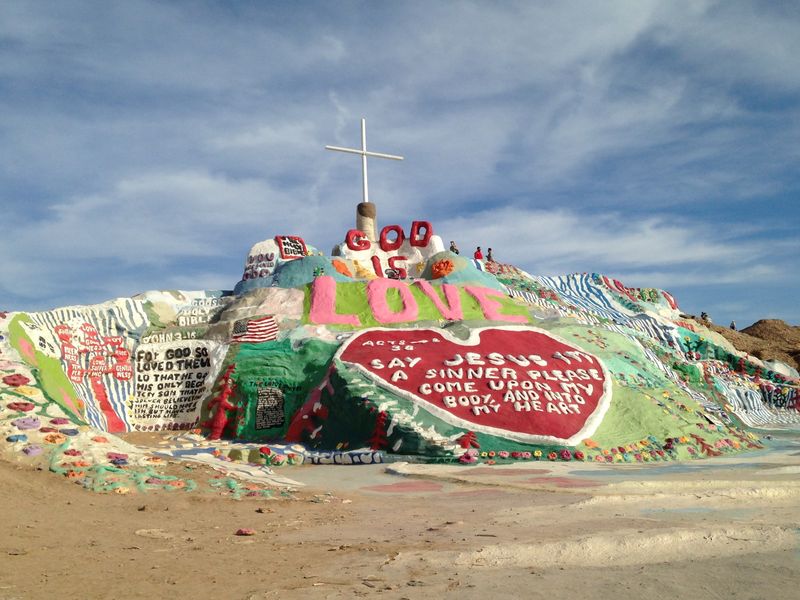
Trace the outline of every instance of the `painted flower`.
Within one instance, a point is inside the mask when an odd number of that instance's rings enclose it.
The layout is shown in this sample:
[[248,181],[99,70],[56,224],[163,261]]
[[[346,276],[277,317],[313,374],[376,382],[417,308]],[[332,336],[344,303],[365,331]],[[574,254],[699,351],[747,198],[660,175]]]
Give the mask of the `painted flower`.
[[511,454],[511,457],[515,459],[520,459],[521,457],[521,452],[517,451],[513,451]]
[[585,458],[585,456],[583,452],[581,451],[577,451],[574,453],[574,457],[576,460],[583,461]]
[[505,459],[509,457],[509,452],[507,451],[499,451],[498,453],[498,457],[501,458]]
[[625,462],[630,462],[632,459],[632,457],[630,453],[627,452],[622,455]]
[[556,460],[558,456],[556,452],[555,451],[551,451],[547,456],[548,459],[552,461],[554,461]]
[[352,278],[353,276],[352,272],[349,269],[345,263],[339,260],[333,260],[332,263],[333,266],[336,271],[344,276]]
[[480,453],[480,457],[482,458],[486,458],[488,457],[488,453],[487,451],[483,451]]
[[538,449],[533,452],[533,456],[538,460],[542,455],[542,451]]
[[484,463],[488,465],[492,465],[496,464],[496,462],[495,460],[488,460]]
[[568,461],[572,459],[572,454],[568,449],[564,449],[560,451],[560,456],[562,460]]
[[638,462],[642,462],[642,456],[640,453],[636,453],[635,452],[634,457],[637,461]]
[[3,377],[2,381],[9,386],[16,387],[28,384],[31,380],[24,375],[15,373],[7,376]]
[[271,454],[270,457],[270,463],[276,466],[280,466],[284,465],[287,461],[287,457],[285,455],[277,454]]
[[594,460],[597,462],[605,462],[605,457],[599,454],[594,456]]
[[447,259],[443,259],[436,262],[431,265],[431,279],[438,279],[444,277],[448,275],[454,270],[455,266],[451,260]]
[[270,448],[266,446],[263,446],[259,448],[260,455],[261,454],[266,456],[271,454],[272,452]]
[[689,454],[694,455],[696,454],[696,451],[694,447],[690,446],[686,448]]
[[521,453],[521,457],[524,459],[528,460],[532,458],[532,453],[527,451]]
[[487,454],[489,455],[487,456],[491,458],[495,457],[496,453],[495,452],[490,450]]
[[470,448],[464,452],[459,459],[460,462],[466,464],[471,464],[477,462],[478,456],[478,452],[475,448]]

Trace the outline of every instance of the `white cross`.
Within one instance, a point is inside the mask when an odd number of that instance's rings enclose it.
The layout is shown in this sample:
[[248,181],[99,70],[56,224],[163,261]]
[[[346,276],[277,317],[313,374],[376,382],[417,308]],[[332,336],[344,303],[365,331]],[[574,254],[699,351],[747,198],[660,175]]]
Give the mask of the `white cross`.
[[361,120],[361,149],[352,149],[327,145],[325,147],[326,149],[351,153],[360,154],[362,159],[362,182],[363,202],[369,203],[368,187],[367,164],[367,156],[398,160],[403,160],[403,157],[394,155],[367,151],[366,146],[366,121],[363,117]]

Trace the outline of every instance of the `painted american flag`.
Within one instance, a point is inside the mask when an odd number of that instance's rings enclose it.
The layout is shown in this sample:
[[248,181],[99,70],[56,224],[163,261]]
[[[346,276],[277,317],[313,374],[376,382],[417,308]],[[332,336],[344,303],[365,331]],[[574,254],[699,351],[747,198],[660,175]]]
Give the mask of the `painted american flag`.
[[261,318],[252,320],[246,319],[237,320],[234,324],[232,336],[232,342],[241,343],[257,343],[271,341],[277,339],[278,330],[278,326],[274,316],[266,316]]

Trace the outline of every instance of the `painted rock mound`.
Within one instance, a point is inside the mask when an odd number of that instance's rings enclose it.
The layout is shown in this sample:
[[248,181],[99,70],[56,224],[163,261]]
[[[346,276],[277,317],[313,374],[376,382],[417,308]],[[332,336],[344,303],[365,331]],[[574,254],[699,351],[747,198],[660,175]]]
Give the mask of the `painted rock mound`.
[[[464,462],[533,459],[639,462],[716,456],[760,446],[752,428],[797,427],[797,380],[734,348],[723,338],[699,324],[682,318],[675,300],[666,290],[630,288],[601,274],[574,274],[555,277],[534,276],[512,265],[469,259],[448,252],[428,222],[413,222],[408,237],[400,226],[387,227],[375,243],[353,229],[328,257],[296,235],[276,237],[253,246],[234,291],[161,291],[89,306],[73,306],[42,312],[0,312],[0,435],[16,450],[34,453],[77,430],[123,434],[130,431],[191,430],[208,436],[301,446],[309,458],[344,455],[361,449],[372,457],[396,454],[420,459]],[[267,451],[248,460],[271,460]]]

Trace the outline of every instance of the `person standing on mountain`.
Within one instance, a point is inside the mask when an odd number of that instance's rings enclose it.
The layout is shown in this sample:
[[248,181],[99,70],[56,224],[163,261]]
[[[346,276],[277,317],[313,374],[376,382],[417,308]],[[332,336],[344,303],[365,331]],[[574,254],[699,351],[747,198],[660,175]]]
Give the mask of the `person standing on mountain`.
[[449,251],[457,255],[459,254],[459,250],[454,241],[451,241],[450,244]]
[[486,258],[488,262],[494,262],[492,250],[491,248],[488,248],[487,256]]
[[483,256],[480,245],[479,245],[474,253],[474,259],[477,260],[483,260]]

